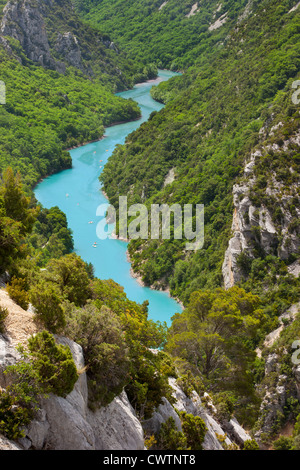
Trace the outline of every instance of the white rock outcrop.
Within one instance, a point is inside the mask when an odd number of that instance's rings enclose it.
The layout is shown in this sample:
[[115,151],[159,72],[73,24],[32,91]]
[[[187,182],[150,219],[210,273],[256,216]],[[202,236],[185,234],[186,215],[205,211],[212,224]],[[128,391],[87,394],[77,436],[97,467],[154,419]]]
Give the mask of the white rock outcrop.
[[173,397],[176,401],[172,406],[165,397],[163,403],[157,409],[150,419],[142,423],[144,429],[148,435],[155,434],[159,432],[162,423],[166,422],[171,416],[174,420],[178,431],[182,431],[181,423],[178,415],[176,411],[181,412],[183,411],[194,416],[198,416],[202,418],[206,425],[207,429],[203,444],[203,450],[225,450],[218,437],[221,437],[224,441],[225,447],[233,446],[235,443],[242,446],[246,440],[251,440],[250,436],[239,424],[236,419],[232,419],[228,422],[220,424],[214,417],[214,406],[210,405],[209,410],[201,401],[199,395],[195,392],[192,393],[191,397],[187,397],[174,378],[170,378],[169,383],[173,390]]
[[[17,443],[13,444],[23,449],[29,449],[40,450],[44,449],[55,450],[144,450],[144,433],[141,425],[129,401],[125,392],[114,399],[107,407],[99,409],[94,412],[88,408],[88,391],[86,374],[84,370],[80,375],[72,392],[65,398],[53,395],[41,400],[41,408],[25,431],[26,436]],[[8,340],[0,335],[0,384],[4,389],[6,385],[5,376],[1,373],[7,365],[12,364],[17,360],[18,354]],[[78,370],[83,370],[84,364],[82,349],[79,345],[64,337],[55,337],[59,343],[69,346]]]

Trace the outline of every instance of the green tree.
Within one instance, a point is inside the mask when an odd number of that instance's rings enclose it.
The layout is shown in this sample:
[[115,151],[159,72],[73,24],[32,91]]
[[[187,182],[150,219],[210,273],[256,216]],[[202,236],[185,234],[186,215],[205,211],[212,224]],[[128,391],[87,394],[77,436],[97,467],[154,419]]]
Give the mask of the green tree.
[[20,173],[18,171],[15,176],[12,168],[8,167],[3,173],[2,178],[2,184],[0,188],[0,198],[2,195],[6,216],[19,223],[20,233],[23,236],[31,231],[37,216],[38,208],[34,207],[31,207],[31,203],[30,198],[26,196],[23,190]]
[[162,423],[159,433],[156,437],[157,445],[158,449],[163,450],[187,450],[187,440],[185,436],[182,432],[177,429],[175,421],[173,417],[169,417],[165,423]]
[[69,346],[65,346],[60,344],[56,344],[54,337],[48,331],[43,331],[28,339],[28,348],[33,361],[34,367],[38,374],[39,381],[46,392],[51,392],[59,396],[65,397],[72,391],[78,378],[78,373]]
[[62,304],[63,300],[57,287],[49,283],[40,281],[35,285],[32,286],[30,290],[30,299],[35,311],[35,320],[46,329],[53,333],[57,333],[61,331],[65,325],[66,322],[65,317],[65,313]]
[[91,295],[89,274],[88,271],[89,269],[85,262],[77,255],[75,253],[71,253],[57,260],[52,260],[48,263],[46,271],[44,272],[44,276],[47,281],[57,286],[63,297],[78,306],[83,306]]
[[115,396],[121,393],[129,378],[128,374],[130,365],[127,347],[120,321],[114,313],[108,308],[103,306],[99,309],[94,305],[89,303],[82,309],[73,307],[70,305],[66,306],[67,318],[67,324],[65,330],[66,334],[82,346],[87,370],[89,390],[89,404],[91,408],[105,406],[111,402]]
[[186,437],[187,441],[187,446],[192,450],[202,450],[202,446],[205,436],[207,429],[206,425],[202,418],[189,414],[185,412],[180,412],[180,416],[182,427],[183,432]]

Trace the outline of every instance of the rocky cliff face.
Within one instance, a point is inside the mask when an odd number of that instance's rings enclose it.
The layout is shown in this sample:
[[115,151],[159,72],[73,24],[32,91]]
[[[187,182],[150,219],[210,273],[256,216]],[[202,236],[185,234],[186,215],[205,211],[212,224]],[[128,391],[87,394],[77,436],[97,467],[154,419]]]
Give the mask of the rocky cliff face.
[[0,27],[1,36],[8,36],[18,41],[22,47],[26,56],[32,61],[38,63],[47,68],[54,69],[60,72],[64,72],[65,68],[64,64],[55,60],[51,54],[45,23],[41,13],[41,7],[40,3],[33,4],[31,0],[24,0],[20,2],[12,0],[7,3],[3,11],[3,18]]
[[[276,171],[271,171],[265,176],[267,183],[263,191],[266,198],[271,204],[265,204],[263,200],[259,202],[253,200],[252,194],[257,184],[259,176],[255,170],[260,161],[270,151],[274,154],[282,154],[299,150],[300,142],[300,133],[296,132],[280,145],[276,144],[266,144],[252,153],[249,161],[245,164],[244,175],[239,183],[233,186],[233,194],[234,210],[232,226],[232,235],[225,256],[222,270],[225,288],[229,288],[242,280],[243,273],[239,264],[240,255],[244,254],[251,259],[255,259],[255,250],[259,249],[266,254],[272,254],[283,260],[287,261],[293,256],[299,256],[300,244],[300,232],[299,227],[296,223],[300,216],[300,208],[292,202],[299,196],[299,181],[286,187],[277,177]],[[300,270],[299,259],[289,265],[288,269],[291,274],[298,277]],[[275,131],[281,127],[282,122],[270,131],[269,135],[273,136]],[[280,211],[280,222],[273,216]],[[289,172],[292,174],[294,170],[290,167]]]
[[[230,422],[219,424],[214,415],[213,404],[208,408],[202,403],[200,397],[194,392],[189,399],[177,384],[175,379],[169,378],[176,404],[171,405],[166,398],[150,419],[142,423],[138,419],[124,391],[107,407],[92,411],[88,408],[88,393],[86,373],[82,372],[72,392],[65,398],[52,395],[46,399],[42,399],[39,410],[36,414],[34,419],[25,430],[25,437],[16,442],[11,442],[0,435],[0,449],[18,450],[144,450],[144,442],[145,434],[150,435],[159,432],[161,424],[170,417],[174,418],[178,429],[182,431],[180,421],[176,410],[186,412],[202,418],[206,422],[207,430],[203,446],[204,450],[224,450],[217,436],[224,436],[226,446],[231,446],[235,443],[242,446],[245,440],[252,439],[233,418]],[[8,385],[3,371],[7,366],[16,362],[19,356],[9,337],[0,336],[0,387],[4,388]],[[84,366],[84,360],[81,347],[69,339],[62,337],[56,337],[58,342],[69,346],[78,370],[82,370]]]
[[[100,62],[103,58],[103,72],[109,66],[115,74],[115,64],[109,62],[105,54],[106,49],[113,50],[117,56],[119,52],[115,45],[107,38],[103,39],[96,31],[88,31],[86,38],[82,36],[84,28],[79,31],[80,22],[73,10],[72,3],[68,0],[62,2],[58,0],[9,0],[3,10],[3,16],[0,25],[0,43],[12,54],[12,49],[8,40],[12,38],[20,43],[26,57],[31,61],[49,69],[55,70],[60,73],[65,73],[66,67],[71,66],[80,70],[90,76],[94,74],[92,64],[89,40],[97,50],[97,56]],[[82,60],[84,55],[87,60]],[[77,30],[80,37],[76,35]]]

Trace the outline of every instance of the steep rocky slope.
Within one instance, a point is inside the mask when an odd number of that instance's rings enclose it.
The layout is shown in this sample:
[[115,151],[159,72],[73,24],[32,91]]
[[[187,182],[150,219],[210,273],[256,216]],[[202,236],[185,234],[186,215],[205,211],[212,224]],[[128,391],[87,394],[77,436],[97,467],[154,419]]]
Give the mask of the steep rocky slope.
[[[181,423],[175,410],[183,411],[202,418],[207,426],[207,430],[203,446],[204,450],[223,450],[222,439],[226,447],[242,446],[246,440],[252,439],[234,418],[221,425],[214,416],[214,407],[207,398],[203,402],[195,391],[189,398],[178,385],[173,377],[168,380],[173,390],[174,404],[170,404],[164,397],[162,403],[149,420],[143,422],[139,421],[124,391],[107,406],[92,412],[88,407],[88,390],[84,359],[81,346],[64,337],[56,336],[57,342],[70,347],[77,369],[81,371],[80,376],[72,392],[65,398],[52,395],[40,401],[39,408],[30,424],[25,430],[25,436],[16,442],[9,441],[0,435],[0,450],[145,450],[145,437],[153,435],[159,432],[161,424],[165,422],[171,417],[175,419],[177,430],[182,431]],[[0,335],[0,387],[4,388],[8,385],[6,377],[3,372],[7,366],[16,363],[20,358],[19,354],[15,348],[19,343],[26,347],[26,340],[37,331],[33,319],[33,314],[29,311],[25,311],[15,304],[8,296],[5,290],[0,289],[0,305],[8,309],[9,314],[6,320],[6,330],[4,335]]]
[[65,73],[67,67],[73,67],[88,76],[99,76],[103,82],[112,87],[113,83],[118,89],[125,89],[132,86],[134,74],[138,72],[139,67],[131,61],[116,47],[107,34],[103,35],[97,30],[84,24],[77,15],[70,0],[48,0],[44,1],[22,0],[9,0],[3,8],[0,26],[0,42],[5,48],[16,56],[22,63],[26,63],[26,58],[31,62],[61,73]]

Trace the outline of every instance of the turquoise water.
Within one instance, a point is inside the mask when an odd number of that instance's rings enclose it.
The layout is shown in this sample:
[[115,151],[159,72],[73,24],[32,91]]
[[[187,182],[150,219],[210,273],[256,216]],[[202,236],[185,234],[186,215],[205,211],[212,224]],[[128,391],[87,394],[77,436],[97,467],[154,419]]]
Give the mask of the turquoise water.
[[[162,109],[163,105],[153,100],[150,95],[150,90],[152,86],[177,74],[167,71],[160,71],[158,79],[137,85],[131,90],[117,94],[126,99],[133,98],[139,105],[143,114],[140,120],[110,127],[106,129],[105,138],[100,141],[85,145],[70,152],[73,163],[72,169],[66,170],[46,178],[35,188],[35,195],[38,201],[46,208],[57,206],[66,214],[69,226],[73,232],[75,252],[87,262],[91,262],[95,269],[95,276],[101,279],[111,279],[123,286],[128,298],[139,303],[149,300],[149,318],[170,323],[170,318],[177,312],[182,312],[182,307],[166,293],[140,286],[130,273],[130,264],[127,259],[126,253],[128,243],[110,238],[103,240],[98,239],[96,233],[96,227],[101,218],[96,216],[97,206],[108,203],[101,191],[101,185],[98,179],[103,167],[117,144],[123,144],[127,135],[139,127],[141,123],[147,120],[152,112]],[[93,246],[96,241],[98,246]]]

